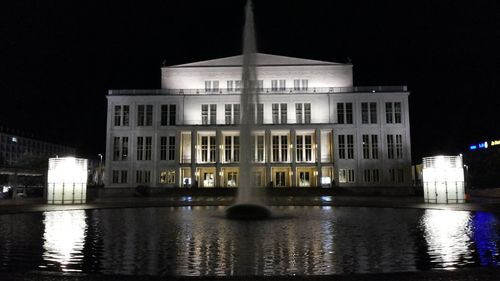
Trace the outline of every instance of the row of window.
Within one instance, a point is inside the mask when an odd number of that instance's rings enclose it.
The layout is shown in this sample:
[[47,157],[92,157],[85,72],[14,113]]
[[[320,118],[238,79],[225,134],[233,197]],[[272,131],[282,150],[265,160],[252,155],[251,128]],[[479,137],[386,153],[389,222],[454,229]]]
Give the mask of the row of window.
[[[402,119],[401,102],[385,102],[385,124],[402,124]],[[175,104],[162,104],[160,107],[160,126],[172,126],[176,125],[176,117],[177,109]],[[362,124],[377,124],[377,103],[373,102],[363,102],[361,105],[361,120]],[[353,124],[353,103],[336,103],[337,115],[337,124]],[[137,126],[153,126],[153,105],[137,105]],[[288,103],[272,103],[272,124],[286,124],[288,119]],[[130,122],[130,109],[128,105],[115,105],[114,110],[114,126],[129,126]],[[295,103],[296,124],[311,124],[311,103]],[[203,125],[215,125],[217,122],[217,104],[201,104],[201,117]],[[241,113],[240,104],[225,104],[225,124],[239,124],[241,120]],[[254,116],[256,124],[263,124],[264,116],[264,107],[262,103],[251,107],[252,111],[250,116]]]
[[[159,183],[164,184],[176,184],[176,173],[174,169],[167,169],[165,170],[161,170],[159,174]],[[380,183],[380,174],[379,169],[365,169],[363,172],[363,181],[366,183]],[[355,169],[339,169],[339,178],[338,176],[339,183],[355,183]],[[124,184],[128,183],[128,170],[112,170],[112,184]],[[392,183],[404,183],[404,169],[388,169],[388,180]],[[146,184],[151,183],[151,170],[137,170],[135,176],[135,183],[142,184]],[[229,173],[227,178],[231,179],[236,178],[236,173]],[[307,176],[300,176],[300,179],[308,180],[309,176],[307,172]],[[283,174],[283,183],[286,182],[284,171]],[[281,177],[276,177],[278,182]],[[279,183],[277,183],[278,187]]]
[[[226,80],[226,90],[229,92],[238,92],[242,90],[243,84],[241,80]],[[285,91],[287,88],[286,83],[287,81],[283,79],[272,79],[271,82],[271,91]],[[221,90],[219,80],[206,80],[205,83],[205,92],[218,92]],[[293,90],[299,91],[308,89],[308,79],[293,79]],[[250,88],[255,89],[261,91],[264,89],[264,80],[257,80],[255,81],[250,81]]]
[[[160,126],[172,126],[176,125],[176,104],[162,104],[160,107]],[[114,120],[113,122],[114,126],[129,126],[130,122],[130,109],[129,105],[114,105]],[[137,105],[137,126],[152,126],[153,122],[153,105]]]
[[[402,119],[401,102],[385,102],[385,124],[402,124]],[[378,124],[377,115],[377,102],[361,102],[361,124]],[[348,102],[348,103],[336,103],[337,115],[337,124],[353,124],[353,103]]]
[[[289,162],[290,150],[292,146],[288,135],[271,135],[271,162]],[[313,157],[313,135],[308,134],[304,135],[296,135],[295,139],[296,143],[295,152],[297,162],[311,162],[315,160]],[[216,162],[216,137],[205,135],[200,137],[199,142],[199,154],[198,158],[201,162],[208,163]],[[226,135],[223,140],[223,144],[221,148],[224,152],[224,162],[239,162],[240,156],[240,140],[239,136],[233,135]],[[161,136],[159,140],[159,153],[161,161],[176,161],[176,136]],[[372,135],[364,134],[362,137],[362,155],[363,159],[379,159],[379,147],[378,135]],[[387,154],[387,159],[403,159],[403,140],[402,135],[398,134],[394,135],[386,134]],[[338,155],[339,159],[354,159],[354,135],[350,134],[346,135],[338,135]],[[136,160],[152,160],[152,142],[153,140],[151,136],[138,136],[136,144]],[[113,142],[113,161],[127,160],[128,156],[128,137],[114,137]],[[265,149],[264,135],[255,135],[252,140],[251,149],[252,161],[261,162],[265,161],[264,157]]]
[[[366,183],[380,183],[380,174],[379,169],[364,169],[363,172],[363,181]],[[355,173],[354,169],[339,169],[339,183],[355,183]],[[404,169],[390,169],[386,172],[388,172],[388,178],[389,182],[394,183],[404,183]]]
[[[365,134],[367,135],[362,135],[362,154],[363,159],[379,159],[378,139],[378,135],[369,135]],[[387,159],[403,159],[403,142],[402,135],[398,134],[395,135],[390,134],[386,135],[387,141]],[[338,153],[339,159],[354,159],[354,135],[338,135]]]

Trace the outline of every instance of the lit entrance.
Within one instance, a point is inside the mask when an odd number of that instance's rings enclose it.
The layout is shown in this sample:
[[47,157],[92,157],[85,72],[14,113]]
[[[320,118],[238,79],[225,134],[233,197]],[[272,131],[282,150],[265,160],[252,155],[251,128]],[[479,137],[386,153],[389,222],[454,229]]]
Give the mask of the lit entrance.
[[299,187],[311,187],[316,186],[315,181],[316,183],[314,174],[315,168],[311,168],[299,167],[301,168],[297,168],[297,176],[296,180]]
[[290,178],[289,177],[290,173],[290,169],[288,168],[273,168],[273,186],[276,187],[289,187]]
[[199,185],[200,183],[200,187],[211,188],[215,187],[216,182],[215,181],[215,168],[199,168],[198,171],[200,180]]
[[239,183],[239,169],[237,168],[224,168],[224,186],[227,187],[238,187]]

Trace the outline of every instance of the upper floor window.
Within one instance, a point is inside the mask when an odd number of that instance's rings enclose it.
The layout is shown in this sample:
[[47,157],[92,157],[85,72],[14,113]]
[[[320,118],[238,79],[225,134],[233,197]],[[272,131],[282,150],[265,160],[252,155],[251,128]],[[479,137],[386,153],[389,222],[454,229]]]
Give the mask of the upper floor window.
[[386,102],[385,104],[386,114],[386,123],[390,124],[392,123],[399,124],[402,122],[401,115],[401,103],[399,102],[393,102],[395,103],[390,102]]
[[403,157],[403,152],[402,135],[387,135],[387,143],[388,159],[402,159]]
[[372,102],[368,103],[365,102],[361,103],[361,116],[362,124],[376,124],[377,122],[377,107],[375,102]]
[[264,142],[264,135],[254,135],[252,139],[251,150],[252,148],[253,161],[258,162],[264,162],[265,149]]
[[286,89],[286,80],[281,79],[279,80],[271,80],[271,90],[274,91],[285,91]]
[[240,151],[240,147],[239,136],[225,136],[224,139],[224,161],[227,162],[239,162]]
[[275,162],[288,162],[289,147],[288,142],[288,135],[273,135],[272,138],[272,161]]
[[200,147],[200,162],[206,162],[204,163],[210,162],[214,162],[216,161],[215,157],[216,153],[216,149],[215,136],[201,136],[200,139],[201,146]]
[[114,108],[114,126],[128,126],[129,124],[129,106],[127,105],[116,105]]
[[114,137],[113,142],[113,160],[116,161],[123,160],[127,160],[128,154],[128,137]]
[[363,143],[362,142],[363,148],[363,158],[366,159],[378,159],[378,135],[362,135],[362,139]]
[[297,103],[295,104],[296,114],[296,123],[301,124],[310,124],[311,122],[311,104],[309,103]]
[[225,123],[226,125],[235,124],[239,124],[241,119],[240,118],[240,104],[226,104],[225,107]]
[[299,162],[312,162],[313,160],[312,139],[312,135],[297,135],[296,138],[296,161]]
[[152,126],[153,114],[153,105],[138,105],[137,120],[137,125],[140,126]]
[[176,144],[176,140],[175,136],[163,136],[161,137],[160,138],[160,160],[167,160],[171,161],[175,160],[176,148],[175,149]]
[[340,124],[353,124],[353,108],[352,103],[337,103],[337,123]]
[[209,80],[205,81],[205,92],[218,92],[219,90],[219,82],[218,80],[208,81]]
[[169,126],[176,125],[176,105],[174,104],[165,104],[161,105],[161,113],[160,122],[161,126],[164,126],[171,125]]
[[236,92],[241,91],[241,84],[242,86],[241,80],[227,80],[227,91],[230,92]]
[[205,125],[212,125],[216,124],[217,106],[216,104],[203,104],[201,105],[202,109],[202,124]]
[[146,137],[137,137],[137,152],[136,150],[137,156],[137,160],[151,160],[152,150],[152,137],[148,136]]
[[338,143],[339,155],[339,159],[354,159],[354,139],[353,135],[338,135]]
[[273,124],[287,124],[287,104],[285,103],[277,104],[279,103],[273,103],[272,106],[272,114]]
[[308,90],[308,80],[306,79],[295,79],[294,82],[294,90],[297,91],[304,90]]

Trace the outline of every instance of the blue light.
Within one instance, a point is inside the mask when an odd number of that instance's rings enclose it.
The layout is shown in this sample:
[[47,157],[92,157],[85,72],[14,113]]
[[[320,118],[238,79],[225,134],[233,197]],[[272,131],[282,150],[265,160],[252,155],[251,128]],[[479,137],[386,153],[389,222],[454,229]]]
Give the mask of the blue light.
[[477,146],[475,145],[471,145],[470,148],[470,150],[476,150],[477,148]]

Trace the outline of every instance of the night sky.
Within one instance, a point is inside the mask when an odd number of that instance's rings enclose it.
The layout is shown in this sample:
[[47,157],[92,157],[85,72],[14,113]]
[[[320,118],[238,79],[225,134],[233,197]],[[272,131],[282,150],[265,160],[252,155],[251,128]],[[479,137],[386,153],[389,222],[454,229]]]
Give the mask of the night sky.
[[[96,158],[98,153],[105,154],[106,96],[108,89],[159,88],[161,62],[172,65],[241,54],[244,0],[218,1],[128,1],[36,1],[1,1],[0,10],[0,124],[57,140],[62,143],[76,147],[80,156]],[[279,55],[346,63],[349,57],[354,65],[354,82],[357,86],[380,85],[408,85],[410,92],[410,112],[413,162],[419,162],[422,156],[459,153],[465,151],[470,143],[500,138],[500,4],[496,1],[372,1],[254,0],[258,47],[260,52]]]

